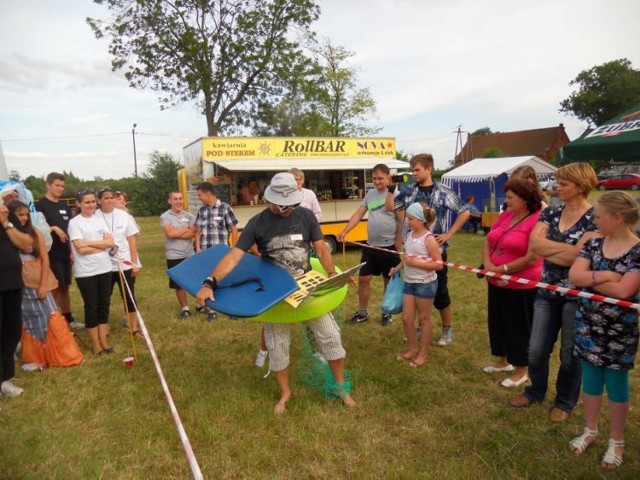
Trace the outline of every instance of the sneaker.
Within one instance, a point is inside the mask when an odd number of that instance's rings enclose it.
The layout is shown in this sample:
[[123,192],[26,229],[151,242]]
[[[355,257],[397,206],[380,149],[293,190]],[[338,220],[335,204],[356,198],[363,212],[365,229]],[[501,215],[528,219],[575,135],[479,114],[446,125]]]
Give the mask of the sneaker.
[[190,310],[182,310],[179,315],[180,318],[186,318],[190,316],[191,315]]
[[268,355],[268,351],[264,351],[260,349],[257,354],[254,362],[255,366],[259,368],[263,367],[266,361]]
[[212,322],[216,320],[217,320],[217,313],[214,311],[209,309],[207,312],[207,322]]
[[448,329],[443,331],[437,343],[438,346],[446,346],[452,343],[453,339],[453,332],[452,327]]
[[198,306],[196,306],[195,310],[197,311],[195,312],[202,314],[206,313],[206,307]]
[[368,313],[363,315],[358,312],[356,312],[349,321],[350,324],[357,324],[365,322],[368,320]]
[[23,389],[16,386],[12,383],[12,380],[2,382],[0,387],[0,391],[7,397],[18,397],[23,393]]
[[390,314],[383,314],[381,318],[381,325],[383,326],[387,326],[391,324],[392,322],[392,315]]
[[85,328],[85,324],[81,323],[78,322],[74,320],[75,321],[70,322],[69,325],[72,329],[77,330],[83,329]]

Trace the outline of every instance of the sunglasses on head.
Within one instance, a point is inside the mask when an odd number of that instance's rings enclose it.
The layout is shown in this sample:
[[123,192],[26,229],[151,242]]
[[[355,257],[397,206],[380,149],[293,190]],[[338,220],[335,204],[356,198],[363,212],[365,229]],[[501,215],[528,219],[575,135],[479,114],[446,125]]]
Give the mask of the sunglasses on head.
[[113,191],[110,187],[106,186],[99,188],[96,193],[97,193],[98,198],[101,198],[104,194],[105,193],[109,192],[113,192]]
[[81,200],[84,196],[89,194],[94,195],[94,191],[91,189],[87,188],[83,188],[77,192],[76,199],[77,200]]
[[280,213],[283,213],[290,209],[293,210],[300,206],[300,201],[299,203],[291,205],[285,205],[287,206],[279,205],[275,204],[275,205],[279,210]]

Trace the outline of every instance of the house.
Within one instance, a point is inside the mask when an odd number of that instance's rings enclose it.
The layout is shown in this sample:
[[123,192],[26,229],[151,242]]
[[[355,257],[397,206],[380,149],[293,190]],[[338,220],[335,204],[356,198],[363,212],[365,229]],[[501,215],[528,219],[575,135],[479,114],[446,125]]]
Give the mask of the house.
[[562,123],[557,127],[544,128],[483,135],[470,135],[462,149],[455,157],[455,167],[459,166],[475,158],[481,157],[487,149],[495,148],[500,150],[505,157],[536,156],[550,163],[556,156],[558,149],[570,142]]

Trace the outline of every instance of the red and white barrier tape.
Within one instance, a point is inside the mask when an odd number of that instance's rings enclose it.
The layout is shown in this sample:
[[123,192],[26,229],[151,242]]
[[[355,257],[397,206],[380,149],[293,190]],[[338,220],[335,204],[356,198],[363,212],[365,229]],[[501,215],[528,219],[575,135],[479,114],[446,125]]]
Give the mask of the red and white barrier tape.
[[[194,479],[199,480],[203,479],[202,473],[181,420],[180,416],[177,410],[164,375],[154,347],[144,321],[134,300],[138,322],[148,347],[159,379],[167,400],[175,424],[192,472]],[[126,287],[129,297],[133,300],[133,296],[127,282],[123,282]],[[131,262],[123,261],[127,265],[133,265]]]
[[[515,276],[498,273],[454,263],[441,261],[434,262],[441,263],[450,267],[475,273],[480,273],[484,275],[516,283],[523,284],[552,291],[556,291],[564,294],[586,298],[599,302],[603,302],[613,304],[618,306],[640,310],[640,304],[588,292],[535,281]],[[375,250],[383,251],[388,253],[390,250],[377,247],[358,242],[346,242],[348,243]],[[404,255],[420,259],[428,259],[428,257],[422,256],[409,255],[402,252],[393,252],[399,255]]]

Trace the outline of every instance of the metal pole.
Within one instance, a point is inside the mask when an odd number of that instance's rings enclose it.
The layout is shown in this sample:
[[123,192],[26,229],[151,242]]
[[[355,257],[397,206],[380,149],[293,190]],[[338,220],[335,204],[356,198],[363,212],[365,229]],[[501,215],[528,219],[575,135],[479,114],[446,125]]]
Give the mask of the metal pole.
[[136,145],[135,140],[135,130],[137,126],[136,122],[133,124],[132,135],[133,144],[134,162],[134,174],[136,178],[138,176],[137,163]]

